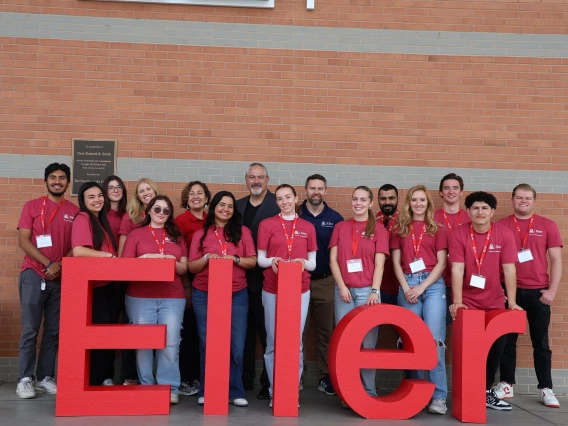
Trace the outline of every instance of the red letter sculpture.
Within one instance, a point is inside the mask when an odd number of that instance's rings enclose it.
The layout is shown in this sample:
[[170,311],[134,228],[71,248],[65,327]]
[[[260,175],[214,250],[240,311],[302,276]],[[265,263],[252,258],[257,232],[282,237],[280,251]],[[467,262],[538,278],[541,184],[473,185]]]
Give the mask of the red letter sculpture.
[[[372,419],[408,419],[421,411],[431,398],[435,385],[423,379],[403,379],[399,388],[389,395],[373,397],[368,395],[363,387],[360,376],[360,368],[385,369],[417,369],[430,370],[436,366],[437,362],[436,342],[426,324],[415,314],[406,309],[396,306],[383,304],[374,306],[361,306],[351,311],[341,320],[333,334],[329,349],[329,369],[333,385],[342,400],[361,416]],[[404,350],[390,349],[362,349],[361,344],[364,337],[370,329],[383,324],[392,324],[400,335]]]
[[284,416],[297,417],[298,413],[299,387],[299,361],[301,314],[301,301],[302,269],[300,263],[280,261],[278,265],[278,273],[275,328],[275,352],[273,412],[274,416]]
[[56,398],[56,416],[146,415],[169,414],[170,402],[170,386],[161,385],[151,386],[89,386],[89,349],[164,349],[166,341],[166,325],[92,325],[92,289],[98,285],[103,285],[110,281],[173,281],[175,273],[175,262],[171,259],[106,259],[84,258],[63,258],[63,267],[60,323],[60,339],[58,373],[58,390]]
[[230,364],[231,323],[233,262],[229,259],[210,259],[209,266],[206,341],[205,381],[206,385],[205,392],[204,415],[228,415],[228,409]]
[[489,350],[497,338],[508,333],[523,333],[526,328],[526,311],[497,310],[486,312],[479,310],[470,310],[460,309],[453,325],[452,352],[452,415],[462,422],[481,423],[486,423],[485,387],[486,373],[486,363]]

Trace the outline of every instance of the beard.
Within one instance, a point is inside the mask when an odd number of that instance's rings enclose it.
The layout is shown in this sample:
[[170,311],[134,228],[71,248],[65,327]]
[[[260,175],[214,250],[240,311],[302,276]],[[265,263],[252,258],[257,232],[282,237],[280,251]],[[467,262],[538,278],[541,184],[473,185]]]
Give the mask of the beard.
[[323,197],[319,197],[321,198],[308,198],[307,201],[313,206],[318,206],[324,202]]
[[261,187],[251,187],[250,190],[251,194],[257,196],[263,193],[263,188]]
[[380,209],[384,216],[389,216],[393,215],[396,211],[396,206],[388,204],[386,204],[381,206],[380,205]]
[[66,186],[64,186],[60,189],[58,190],[54,190],[49,186],[47,186],[47,192],[53,196],[58,197],[62,195],[66,192]]

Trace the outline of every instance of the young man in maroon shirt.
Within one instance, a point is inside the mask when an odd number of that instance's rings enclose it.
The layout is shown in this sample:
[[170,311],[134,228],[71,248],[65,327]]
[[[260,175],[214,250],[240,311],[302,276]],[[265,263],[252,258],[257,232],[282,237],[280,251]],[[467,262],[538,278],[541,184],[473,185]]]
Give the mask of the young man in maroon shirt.
[[[380,210],[376,216],[377,222],[382,224],[387,230],[390,238],[391,231],[398,220],[399,213],[398,208],[398,190],[394,185],[386,183],[380,187],[378,193],[378,202]],[[393,305],[398,305],[397,300],[399,289],[399,284],[393,269],[392,259],[389,255],[385,261],[382,281],[380,291],[381,302]]]
[[[19,346],[19,380],[16,391],[17,397],[25,399],[35,397],[38,391],[56,395],[57,387],[54,379],[55,361],[58,347],[61,288],[61,259],[71,251],[71,233],[74,217],[79,211],[78,207],[63,198],[70,183],[70,169],[66,164],[52,163],[45,170],[44,179],[48,195],[29,201],[25,204],[18,223],[18,238],[19,246],[25,253],[18,284],[20,297],[22,330]],[[36,345],[43,318],[43,335],[36,368]],[[34,381],[34,368],[37,372]]]
[[[479,191],[466,196],[465,204],[471,219],[471,223],[462,224],[452,232],[449,260],[452,264],[452,281],[453,303],[450,307],[450,312],[454,320],[459,313],[458,309],[476,309],[485,311],[503,309],[505,301],[500,278],[500,267],[503,271],[509,310],[523,310],[516,303],[516,281],[515,262],[517,258],[516,246],[512,232],[505,225],[490,222],[497,205],[497,200],[492,194]],[[511,405],[497,397],[492,388],[507,337],[504,335],[496,340],[489,351],[486,367],[486,407],[507,412],[512,409]]]
[[[558,288],[562,273],[561,249],[563,245],[559,229],[553,221],[533,213],[536,202],[536,192],[529,184],[520,184],[515,187],[512,194],[512,201],[514,214],[498,221],[511,230],[515,238],[518,259],[516,263],[517,277],[517,303],[526,310],[533,350],[534,364],[540,392],[541,401],[545,406],[559,408],[559,403],[552,390],[551,362],[552,354],[548,341],[548,331],[550,323],[551,309]],[[500,368],[500,382],[494,390],[499,398],[512,398],[515,381],[516,355],[516,346],[518,334],[508,334]],[[547,253],[550,260],[550,277],[548,271]]]

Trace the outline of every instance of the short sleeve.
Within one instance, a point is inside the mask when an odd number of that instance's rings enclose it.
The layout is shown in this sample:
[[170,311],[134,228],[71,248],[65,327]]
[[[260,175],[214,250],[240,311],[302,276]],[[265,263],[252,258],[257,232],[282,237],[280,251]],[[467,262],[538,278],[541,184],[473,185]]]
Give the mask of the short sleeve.
[[199,229],[201,230],[196,231],[193,235],[191,243],[189,250],[189,261],[193,261],[198,259],[204,255],[202,251],[202,248],[199,248],[200,244],[200,240],[204,233],[204,229]]
[[72,235],[71,239],[72,247],[73,248],[81,246],[82,247],[93,248],[93,234],[92,234],[90,218],[88,217],[86,213],[82,212],[77,215],[74,220],[72,228]]
[[390,244],[388,231],[381,224],[380,226],[376,226],[375,233],[376,242],[375,243],[375,253],[382,253],[388,256],[390,252],[389,248]]
[[338,246],[339,240],[339,234],[341,226],[342,225],[338,224],[333,229],[332,235],[330,239],[329,247],[327,248],[330,248]]
[[122,256],[120,257],[127,258],[138,258],[137,247],[139,239],[136,235],[133,235],[129,238],[127,238],[123,249]]

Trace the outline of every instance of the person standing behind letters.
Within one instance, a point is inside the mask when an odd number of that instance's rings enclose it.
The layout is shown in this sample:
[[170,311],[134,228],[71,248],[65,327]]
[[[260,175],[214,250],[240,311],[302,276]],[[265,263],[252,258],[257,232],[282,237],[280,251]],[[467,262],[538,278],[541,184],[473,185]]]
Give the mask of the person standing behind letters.
[[[251,163],[245,174],[245,183],[251,194],[236,201],[236,206],[243,219],[243,225],[250,229],[256,248],[258,236],[258,228],[261,221],[278,214],[280,210],[276,203],[275,195],[268,190],[269,176],[266,168],[260,163]],[[266,351],[266,333],[262,300],[263,269],[257,266],[252,269],[246,271],[249,304],[247,328],[247,335],[245,343],[243,370],[243,383],[245,390],[252,390],[255,376],[255,360],[257,332],[264,352]],[[256,398],[261,399],[270,399],[269,389],[270,385],[266,370],[267,365],[263,364],[263,369],[260,379],[261,389]]]

